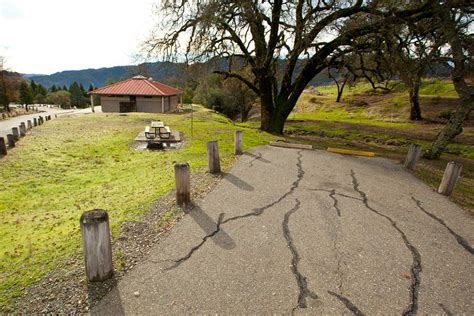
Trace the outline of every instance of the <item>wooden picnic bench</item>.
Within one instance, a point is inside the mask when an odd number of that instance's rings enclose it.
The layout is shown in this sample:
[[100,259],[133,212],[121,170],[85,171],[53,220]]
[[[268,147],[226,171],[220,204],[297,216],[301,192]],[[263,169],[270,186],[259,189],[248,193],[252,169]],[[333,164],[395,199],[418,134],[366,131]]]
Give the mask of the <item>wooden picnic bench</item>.
[[157,137],[161,139],[170,139],[172,133],[169,127],[164,125],[164,123],[160,121],[152,121],[150,125],[145,127],[145,137],[149,140],[153,140],[157,138]]

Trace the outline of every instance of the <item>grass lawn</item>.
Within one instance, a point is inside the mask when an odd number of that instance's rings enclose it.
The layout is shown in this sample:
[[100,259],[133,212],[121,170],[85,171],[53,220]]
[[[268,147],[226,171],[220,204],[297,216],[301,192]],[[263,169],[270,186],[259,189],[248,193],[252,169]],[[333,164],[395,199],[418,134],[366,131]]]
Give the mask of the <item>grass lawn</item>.
[[[91,114],[57,119],[35,128],[5,157],[0,160],[0,214],[0,309],[6,309],[12,299],[21,295],[24,288],[47,273],[59,263],[80,250],[79,218],[82,212],[94,208],[102,208],[109,211],[113,235],[117,236],[122,222],[130,220],[137,220],[158,197],[170,191],[174,186],[173,164],[178,161],[189,161],[192,172],[207,167],[205,142],[218,139],[223,168],[229,167],[233,160],[233,131],[238,128],[222,116],[200,108],[194,115],[194,128],[191,140],[190,114],[171,114],[163,115],[132,113],[125,116],[117,114]],[[183,132],[186,142],[184,148],[172,151],[136,151],[128,147],[140,130],[153,119],[158,117],[173,129]],[[254,129],[244,129],[244,149],[263,144],[277,138]]]

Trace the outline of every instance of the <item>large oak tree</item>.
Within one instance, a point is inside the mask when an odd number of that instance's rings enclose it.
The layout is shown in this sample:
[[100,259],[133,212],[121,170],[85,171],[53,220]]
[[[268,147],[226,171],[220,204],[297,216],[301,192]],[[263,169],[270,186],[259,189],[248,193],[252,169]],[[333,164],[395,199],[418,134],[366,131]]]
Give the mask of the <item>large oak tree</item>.
[[[227,71],[220,72],[226,76],[237,78],[246,84],[259,96],[261,103],[261,129],[278,134],[283,132],[284,124],[306,86],[314,76],[323,71],[338,54],[346,54],[356,39],[379,31],[383,25],[405,23],[408,19],[417,20],[430,16],[430,8],[434,1],[430,0],[404,2],[398,1],[368,0],[321,0],[317,1],[299,0],[248,0],[226,1],[202,0],[163,0],[161,7],[157,11],[162,22],[145,44],[149,52],[168,57],[185,58],[189,61],[201,61],[217,57],[224,57],[229,59]],[[251,79],[240,76],[232,67],[234,57],[244,61],[243,66],[250,66],[253,75]],[[348,19],[364,15],[370,17],[349,28],[343,28]]]

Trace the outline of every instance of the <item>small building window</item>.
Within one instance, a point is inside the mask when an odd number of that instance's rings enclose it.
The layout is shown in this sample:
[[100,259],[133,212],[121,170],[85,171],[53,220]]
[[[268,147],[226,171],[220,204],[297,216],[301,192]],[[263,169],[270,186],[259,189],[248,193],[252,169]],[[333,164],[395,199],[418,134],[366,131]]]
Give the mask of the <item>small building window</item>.
[[145,99],[151,99],[153,97],[151,96],[144,96]]

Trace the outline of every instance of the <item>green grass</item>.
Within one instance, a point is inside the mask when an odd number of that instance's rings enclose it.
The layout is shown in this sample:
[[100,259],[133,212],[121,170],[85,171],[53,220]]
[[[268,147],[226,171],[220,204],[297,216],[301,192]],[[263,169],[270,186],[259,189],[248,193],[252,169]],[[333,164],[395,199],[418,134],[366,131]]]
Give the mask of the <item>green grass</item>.
[[[67,257],[78,252],[80,245],[79,218],[83,211],[95,208],[101,208],[109,211],[113,235],[117,236],[121,223],[130,220],[138,220],[156,199],[174,188],[173,164],[178,161],[188,161],[193,172],[207,166],[205,142],[218,139],[223,168],[229,167],[233,161],[233,132],[237,127],[220,115],[203,110],[194,115],[194,127],[191,139],[189,114],[175,114],[161,115],[132,113],[125,116],[114,114],[94,114],[54,120],[36,128],[0,161],[0,202],[0,309],[6,309],[13,298],[20,296],[24,288],[44,275]],[[186,139],[185,148],[173,151],[137,151],[128,147],[135,137],[151,119],[161,119],[173,129],[181,131]],[[263,144],[276,138],[254,129],[244,129],[244,149]]]
[[[434,96],[453,97],[457,97],[457,94],[451,81],[450,80],[430,79],[424,79],[420,88],[420,96]],[[351,94],[384,94],[383,90],[378,90],[374,91],[369,83],[358,83],[353,86],[348,85],[345,87],[345,91]],[[319,86],[315,89],[320,93],[324,94],[337,95],[337,87],[334,85],[328,85],[326,86]],[[390,81],[389,86],[393,92],[400,92],[407,93],[408,91],[402,82],[398,81]]]

